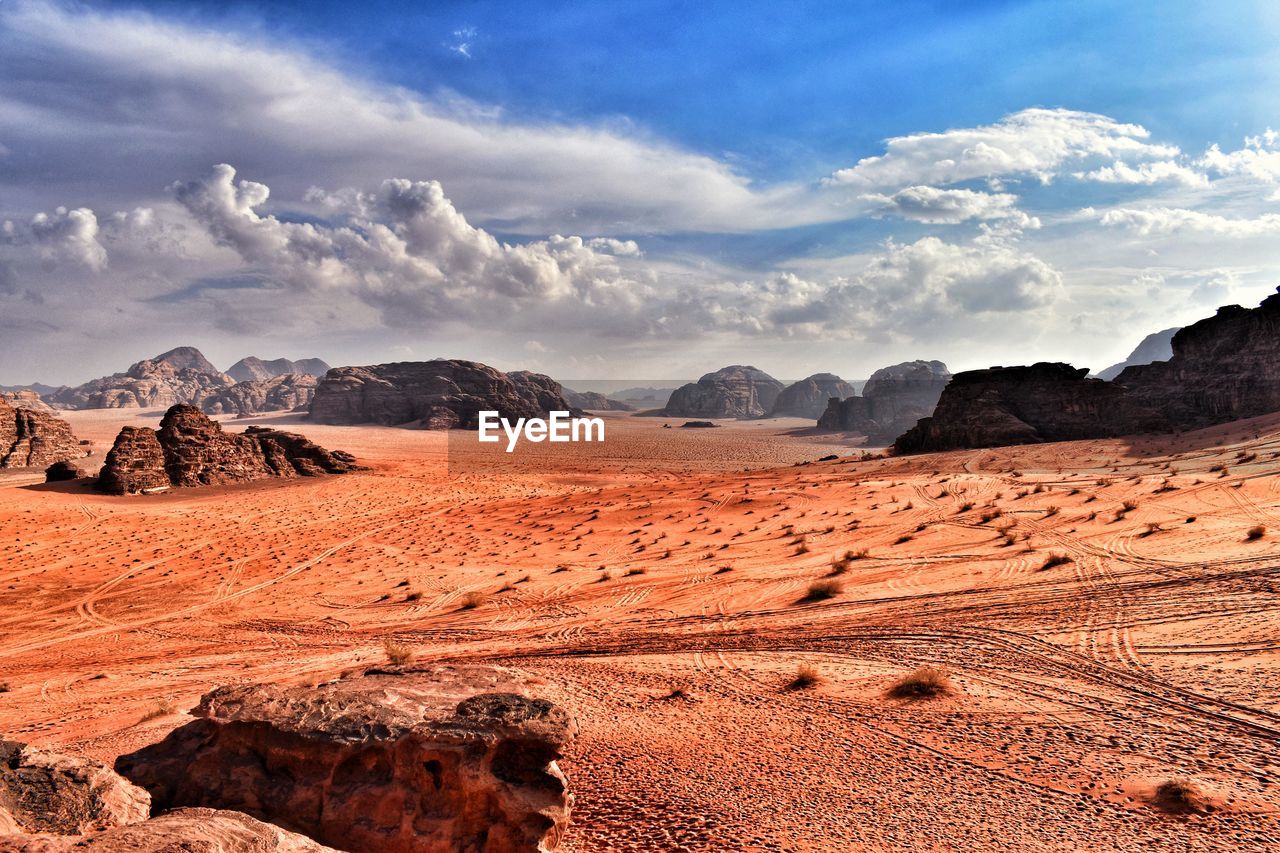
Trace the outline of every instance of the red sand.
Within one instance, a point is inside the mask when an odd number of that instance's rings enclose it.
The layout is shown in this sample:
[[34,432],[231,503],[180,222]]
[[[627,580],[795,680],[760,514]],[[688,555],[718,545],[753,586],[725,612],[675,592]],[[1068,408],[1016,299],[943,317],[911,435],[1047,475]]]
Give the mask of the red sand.
[[[207,688],[234,681],[308,681],[379,658],[388,637],[412,644],[421,658],[502,662],[537,674],[578,715],[582,734],[563,764],[579,801],[567,850],[842,850],[862,846],[1000,850],[1262,849],[1276,836],[1280,803],[1280,624],[1280,417],[1164,439],[1083,442],[895,459],[793,465],[831,453],[860,453],[792,422],[729,424],[718,430],[663,430],[658,419],[614,417],[606,444],[566,458],[542,447],[536,471],[447,477],[444,434],[377,428],[317,427],[289,418],[264,418],[356,455],[374,470],[340,477],[116,498],[18,473],[0,477],[0,684],[0,733],[106,759],[162,737]],[[1149,803],[1155,784],[1179,775],[1196,781],[1216,807],[1209,815],[1169,816]],[[922,664],[949,671],[955,690],[946,698],[910,702],[886,698],[888,685]],[[160,413],[70,412],[77,435],[95,440],[97,465],[120,424],[154,424]],[[808,600],[809,584],[829,578],[843,587],[833,598]],[[787,689],[804,664],[819,671],[816,687]],[[832,557],[865,550],[833,577]],[[473,610],[460,606],[471,592],[484,596]],[[1272,531],[1246,542],[1255,524]],[[1050,553],[1070,560],[1043,569]]]

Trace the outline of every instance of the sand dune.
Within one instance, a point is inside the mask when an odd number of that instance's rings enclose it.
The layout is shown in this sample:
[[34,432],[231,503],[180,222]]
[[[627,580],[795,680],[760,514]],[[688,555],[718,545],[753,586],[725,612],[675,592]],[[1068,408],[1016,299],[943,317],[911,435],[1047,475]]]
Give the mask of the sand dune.
[[[246,681],[304,682],[380,658],[386,638],[410,643],[423,658],[497,662],[534,672],[578,715],[582,734],[563,765],[579,800],[566,848],[574,851],[847,849],[852,846],[963,849],[1263,849],[1275,835],[1280,804],[1280,633],[1280,418],[1266,418],[1169,438],[1095,441],[863,461],[862,451],[788,421],[729,423],[717,430],[662,430],[662,420],[612,415],[606,444],[557,456],[546,446],[518,463],[468,452],[455,436],[382,428],[314,426],[289,416],[260,419],[356,454],[372,470],[338,477],[117,499],[15,473],[0,480],[0,727],[5,736],[107,759],[161,737],[210,686]],[[94,440],[97,462],[122,423],[154,424],[162,413],[68,412],[78,436]],[[954,688],[940,699],[890,699],[887,686],[922,665],[946,670]],[[1158,783],[1180,776],[1195,781],[1213,810],[1177,816],[1152,804]],[[792,686],[800,666],[816,669],[815,685]]]

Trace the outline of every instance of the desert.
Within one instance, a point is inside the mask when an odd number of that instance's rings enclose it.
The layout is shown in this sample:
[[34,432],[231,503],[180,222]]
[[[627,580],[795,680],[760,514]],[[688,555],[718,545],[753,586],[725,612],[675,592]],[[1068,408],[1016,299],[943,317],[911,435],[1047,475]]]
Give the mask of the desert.
[[[1275,833],[1278,718],[1271,568],[1280,536],[1280,417],[1261,418],[1168,437],[1074,442],[890,458],[848,447],[829,434],[793,436],[797,423],[721,421],[723,429],[668,433],[656,419],[607,412],[609,442],[547,457],[504,478],[448,476],[449,433],[370,426],[320,426],[283,414],[261,420],[349,452],[370,468],[333,477],[233,485],[120,498],[97,494],[80,482],[43,485],[20,473],[4,474],[0,654],[5,659],[0,727],[9,737],[110,763],[189,721],[186,712],[213,686],[249,683],[308,685],[384,660],[389,642],[432,664],[494,664],[530,674],[547,696],[572,711],[580,730],[559,763],[577,800],[563,850],[822,849],[919,843],[922,826],[938,848],[1263,849]],[[156,424],[160,413],[67,412],[76,433],[104,450],[122,424]],[[893,685],[923,668],[946,673],[939,696],[893,699]],[[1155,793],[1168,780],[1185,780],[1202,798],[1180,812]]]

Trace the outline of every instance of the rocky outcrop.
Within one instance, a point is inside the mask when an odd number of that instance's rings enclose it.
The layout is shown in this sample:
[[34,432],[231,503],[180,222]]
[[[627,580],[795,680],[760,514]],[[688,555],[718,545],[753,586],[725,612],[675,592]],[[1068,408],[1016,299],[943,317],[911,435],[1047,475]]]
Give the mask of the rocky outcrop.
[[1129,398],[1123,386],[1087,376],[1088,370],[1061,363],[1039,363],[1031,366],[997,367],[960,373],[952,378],[933,413],[898,438],[893,449],[900,453],[1020,444],[1111,436],[1159,429],[1164,422],[1158,413],[1148,410]]
[[1111,381],[1127,367],[1148,364],[1169,359],[1172,355],[1172,338],[1181,328],[1174,327],[1147,335],[1125,360],[1102,370],[1096,374],[1097,378]]
[[816,422],[820,428],[858,433],[867,436],[870,443],[888,443],[919,420],[930,415],[951,378],[946,365],[939,361],[915,360],[894,365],[877,370],[866,383],[862,395],[830,400]]
[[332,368],[318,384],[310,406],[310,419],[321,424],[347,424],[372,423],[433,429],[476,428],[479,411],[496,411],[504,418],[541,417],[554,410],[573,411],[558,383],[544,375],[521,371],[505,374],[489,366],[474,362],[443,359],[425,362],[403,362],[363,367]]
[[0,399],[7,403],[14,408],[24,408],[48,414],[53,414],[55,410],[45,402],[37,392],[30,390],[20,390],[9,392],[0,392]]
[[1179,330],[1172,338],[1170,359],[1126,368],[1110,382],[1086,378],[1087,371],[1062,364],[1039,364],[1028,367],[994,368],[957,375],[946,389],[933,416],[902,435],[894,445],[898,453],[1184,430],[1280,411],[1280,294],[1276,293],[1251,310],[1234,305],[1220,308],[1215,315]]
[[838,376],[830,373],[817,373],[786,387],[780,394],[768,414],[769,417],[794,417],[817,419],[824,413],[831,398],[843,398],[856,396],[856,389]]
[[52,414],[32,408],[15,408],[6,400],[0,398],[0,468],[27,467],[46,467],[60,461],[79,458],[85,455],[72,432],[68,423]]
[[296,434],[256,427],[237,434],[224,432],[221,426],[192,406],[179,405],[171,408],[163,418],[158,431],[136,427],[125,427],[118,436],[99,475],[98,488],[112,494],[140,493],[176,487],[226,484],[275,477],[285,478],[345,473],[357,469],[354,458],[340,451],[329,451]]
[[45,469],[46,482],[61,482],[75,480],[87,476],[86,472],[70,461],[61,461],[49,466]]
[[309,688],[270,684],[223,687],[206,694],[192,712],[198,719],[173,731],[164,741],[118,759],[115,769],[149,791],[157,808],[204,806],[243,811],[342,850],[393,850],[408,853],[449,850],[530,851],[556,848],[567,824],[572,800],[556,762],[574,727],[566,711],[546,699],[530,698],[529,682],[517,673],[497,667],[435,665],[367,670],[362,675]]
[[278,411],[304,410],[309,406],[319,380],[314,375],[290,373],[264,379],[240,382],[205,398],[201,406],[203,411],[212,415],[228,414],[249,415]]
[[[149,794],[98,762],[35,748],[15,741],[0,740],[0,815],[0,825],[8,824],[4,831],[13,832],[77,835],[145,820],[149,813],[151,799]],[[0,837],[0,849],[5,849],[4,840]]]
[[284,375],[307,375],[321,378],[331,367],[318,357],[294,361],[283,358],[271,360],[263,360],[249,355],[232,365],[226,372],[236,383],[267,380]]
[[727,418],[757,418],[763,416],[772,409],[783,388],[782,383],[753,366],[733,365],[702,376],[697,382],[683,385],[672,393],[664,409],[655,414],[671,417]]
[[44,835],[0,836],[0,850],[9,853],[61,853],[65,851],[93,851],[97,853],[339,853],[308,838],[238,812],[198,808],[175,810],[143,822],[82,836],[58,836]]
[[563,392],[566,401],[575,408],[593,411],[634,411],[633,407],[627,403],[620,400],[616,400],[597,392],[578,392],[564,387]]
[[135,363],[124,373],[101,378],[76,387],[60,389],[49,397],[48,401],[57,407],[74,409],[115,408],[156,408],[182,404],[201,405],[207,397],[234,384],[231,378],[217,369],[194,347],[179,347],[155,357]]

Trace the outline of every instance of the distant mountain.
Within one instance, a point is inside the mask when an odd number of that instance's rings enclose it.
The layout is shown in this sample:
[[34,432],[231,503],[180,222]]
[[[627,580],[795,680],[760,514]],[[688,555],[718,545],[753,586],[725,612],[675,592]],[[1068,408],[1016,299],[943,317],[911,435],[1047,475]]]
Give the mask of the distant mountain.
[[672,393],[661,414],[672,417],[719,418],[758,418],[770,411],[784,388],[783,384],[766,373],[750,365],[732,365],[702,376],[696,383],[686,384]]
[[676,389],[672,387],[632,387],[608,394],[610,398],[628,403],[636,404],[642,407],[657,407],[664,406],[672,394]]
[[60,390],[60,387],[50,386],[40,383],[33,383],[28,385],[16,385],[8,386],[0,385],[0,392],[11,393],[15,392],[30,391],[34,392],[42,397],[50,395]]
[[1181,328],[1174,327],[1147,335],[1126,359],[1095,374],[1098,378],[1111,381],[1127,367],[1138,365],[1144,365],[1159,361],[1166,361],[1172,357],[1172,338]]
[[289,374],[297,374],[323,377],[331,367],[320,358],[311,358],[294,361],[283,358],[264,360],[251,356],[242,359],[228,369],[226,373],[238,382],[245,382],[265,380]]
[[604,411],[633,411],[633,407],[627,403],[607,396],[597,392],[580,392],[564,387],[563,394],[566,401],[573,407],[585,410]]
[[818,373],[787,386],[779,395],[769,413],[769,417],[796,417],[816,419],[823,414],[832,398],[843,398],[856,396],[855,387],[832,373]]
[[213,392],[234,384],[231,378],[217,369],[199,350],[193,347],[178,347],[154,357],[137,362],[126,371],[91,381],[79,386],[60,389],[46,397],[46,401],[57,407],[74,409],[113,408],[161,408],[183,403],[198,405]]

